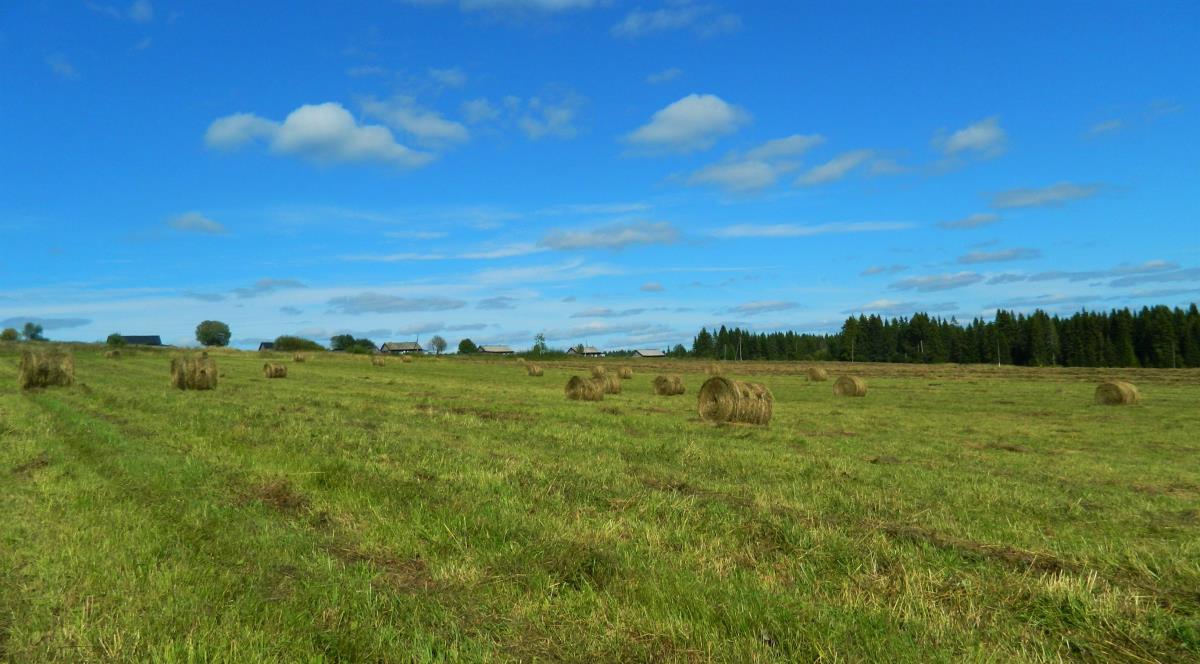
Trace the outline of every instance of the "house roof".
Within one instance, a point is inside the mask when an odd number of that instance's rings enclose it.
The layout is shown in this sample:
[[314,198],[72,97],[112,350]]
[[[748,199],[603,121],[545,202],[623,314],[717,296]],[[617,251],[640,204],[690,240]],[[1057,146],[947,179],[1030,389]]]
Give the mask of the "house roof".
[[598,349],[594,347],[589,346],[585,346],[580,352],[577,348],[572,348],[567,352],[580,353],[586,355],[599,355],[604,353]]
[[122,335],[122,338],[126,344],[133,345],[160,346],[163,345],[159,335]]
[[275,345],[274,342],[260,342],[259,346],[259,350],[273,350]]
[[639,349],[635,350],[635,354],[642,357],[665,357],[666,355],[663,351],[656,349]]
[[420,351],[422,350],[420,346],[417,342],[385,342],[380,346],[380,350],[387,352],[388,351]]
[[484,353],[511,353],[515,352],[508,346],[502,345],[482,345],[478,347],[478,351]]

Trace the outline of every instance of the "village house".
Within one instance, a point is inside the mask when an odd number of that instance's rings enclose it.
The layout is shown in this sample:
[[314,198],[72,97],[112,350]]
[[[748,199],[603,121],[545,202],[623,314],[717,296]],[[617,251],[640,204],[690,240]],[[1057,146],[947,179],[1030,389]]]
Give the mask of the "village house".
[[380,346],[379,351],[385,354],[399,355],[410,354],[419,354],[424,352],[417,342],[385,342]]

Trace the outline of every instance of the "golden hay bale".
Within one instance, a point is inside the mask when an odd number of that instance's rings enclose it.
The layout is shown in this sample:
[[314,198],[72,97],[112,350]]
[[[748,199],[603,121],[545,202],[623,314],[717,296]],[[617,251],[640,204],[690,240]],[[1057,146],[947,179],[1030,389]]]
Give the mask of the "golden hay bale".
[[386,365],[386,362],[384,358],[380,356],[371,356],[371,365],[378,367],[382,367]]
[[264,376],[269,379],[278,378],[286,378],[288,371],[286,364],[278,363],[266,362],[263,367]]
[[117,359],[121,356],[121,352],[118,350],[109,350],[104,353],[104,357],[107,359]]
[[526,364],[527,375],[533,377],[542,377],[544,373],[543,369],[539,366],[531,363]]
[[810,367],[807,371],[808,380],[812,382],[823,382],[828,380],[828,371],[819,367]]
[[571,400],[597,401],[602,400],[605,392],[604,387],[604,383],[594,378],[583,378],[579,376],[572,376],[568,381],[564,389],[566,397]]
[[681,376],[671,376],[659,375],[653,381],[653,387],[655,395],[669,396],[685,394],[686,389]]
[[770,390],[761,384],[733,380],[717,376],[710,378],[702,385],[698,395],[698,411],[702,420],[716,422],[726,422],[767,425],[773,414],[774,399]]
[[208,357],[207,353],[203,353],[198,357],[176,357],[171,360],[171,385],[182,390],[204,390],[215,389],[218,381],[218,372],[215,360]]
[[620,394],[622,387],[620,378],[615,374],[607,374],[602,377],[592,379],[603,385],[603,388],[606,394]]
[[407,355],[402,355],[401,358],[401,362],[404,363],[411,363],[413,360],[411,356]]
[[633,378],[634,372],[632,368],[628,366],[623,366],[618,369],[618,376],[622,379],[629,379]]
[[34,351],[26,350],[22,352],[18,375],[18,381],[21,388],[28,389],[55,386],[69,386],[74,383],[75,369],[73,356],[67,354],[57,350],[45,351]]
[[1102,405],[1126,405],[1139,403],[1141,399],[1139,391],[1135,385],[1122,381],[1109,381],[1099,385],[1095,392],[1095,402]]
[[833,393],[838,396],[863,397],[867,394],[867,385],[863,379],[853,376],[842,376],[837,379],[833,388]]
[[718,376],[722,374],[722,368],[720,364],[716,363],[712,363],[706,366],[705,371],[706,375]]
[[606,367],[598,365],[591,367],[591,373],[592,377],[597,378],[601,378],[606,376],[607,372]]
[[295,352],[293,356],[293,362],[300,363],[306,362],[307,357],[303,354],[299,352]]

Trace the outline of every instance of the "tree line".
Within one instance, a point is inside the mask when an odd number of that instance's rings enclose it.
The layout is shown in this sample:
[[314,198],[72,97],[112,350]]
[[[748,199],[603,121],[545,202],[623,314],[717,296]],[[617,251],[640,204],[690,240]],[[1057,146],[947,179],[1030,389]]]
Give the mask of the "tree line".
[[[686,355],[714,359],[777,360],[832,360],[907,363],[993,363],[1027,366],[1108,367],[1200,367],[1200,310],[1192,303],[1188,309],[1159,306],[1101,312],[1081,311],[1064,318],[1038,310],[1028,315],[999,309],[991,322],[977,318],[966,324],[920,312],[910,317],[885,318],[879,315],[849,316],[838,333],[818,334],[787,332],[756,333],[738,328],[700,329]],[[679,355],[686,351],[679,345],[670,354]]]

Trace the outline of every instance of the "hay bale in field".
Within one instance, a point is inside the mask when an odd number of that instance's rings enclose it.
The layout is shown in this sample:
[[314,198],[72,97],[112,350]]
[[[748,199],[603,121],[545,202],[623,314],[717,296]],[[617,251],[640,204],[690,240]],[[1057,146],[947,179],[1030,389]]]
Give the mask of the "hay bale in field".
[[633,378],[634,372],[632,368],[628,366],[623,366],[618,369],[618,376],[622,379],[629,379]]
[[698,395],[698,411],[702,420],[713,422],[722,422],[768,425],[773,413],[774,398],[770,390],[761,384],[733,380],[717,376],[710,378],[702,385]]
[[73,356],[57,350],[43,351],[24,350],[22,354],[18,374],[18,381],[21,389],[29,389],[56,386],[69,386],[74,383],[75,369]]
[[411,363],[413,360],[411,356],[407,355],[402,355],[401,358],[401,362],[404,363]]
[[591,373],[592,377],[597,378],[602,378],[606,376],[607,372],[606,367],[599,365],[591,367]]
[[380,356],[371,356],[371,365],[378,367],[382,367],[386,365],[386,362],[384,358]]
[[686,389],[681,376],[671,376],[659,375],[653,381],[653,387],[655,395],[669,396],[685,394]]
[[1139,403],[1141,399],[1139,391],[1135,385],[1122,381],[1109,381],[1099,385],[1095,392],[1095,402],[1102,405],[1126,405]]
[[840,376],[835,383],[833,390],[834,394],[838,396],[863,397],[867,394],[867,385],[863,379],[853,376]]
[[572,376],[568,381],[564,389],[566,397],[571,400],[597,401],[602,400],[605,392],[603,382],[594,378],[585,378],[578,376]]
[[269,379],[280,378],[286,378],[288,370],[286,364],[278,363],[266,362],[263,367],[264,376]]
[[592,379],[603,385],[604,392],[607,394],[620,394],[621,392],[622,386],[620,378],[615,374],[607,374],[602,377]]
[[535,377],[542,377],[544,373],[543,369],[538,365],[531,363],[526,363],[525,365],[528,376]]
[[206,390],[215,389],[218,381],[218,372],[215,360],[208,357],[207,353],[203,353],[198,357],[177,357],[171,360],[171,385],[182,390]]
[[307,357],[303,354],[299,352],[295,352],[293,356],[293,362],[300,363],[306,362]]
[[720,364],[716,363],[711,363],[705,367],[705,374],[713,376],[718,376],[722,374],[722,368]]
[[818,367],[810,367],[807,371],[807,377],[810,382],[823,382],[828,380],[828,373],[825,369]]
[[121,356],[121,352],[118,350],[109,350],[104,353],[104,357],[107,359],[117,359]]

